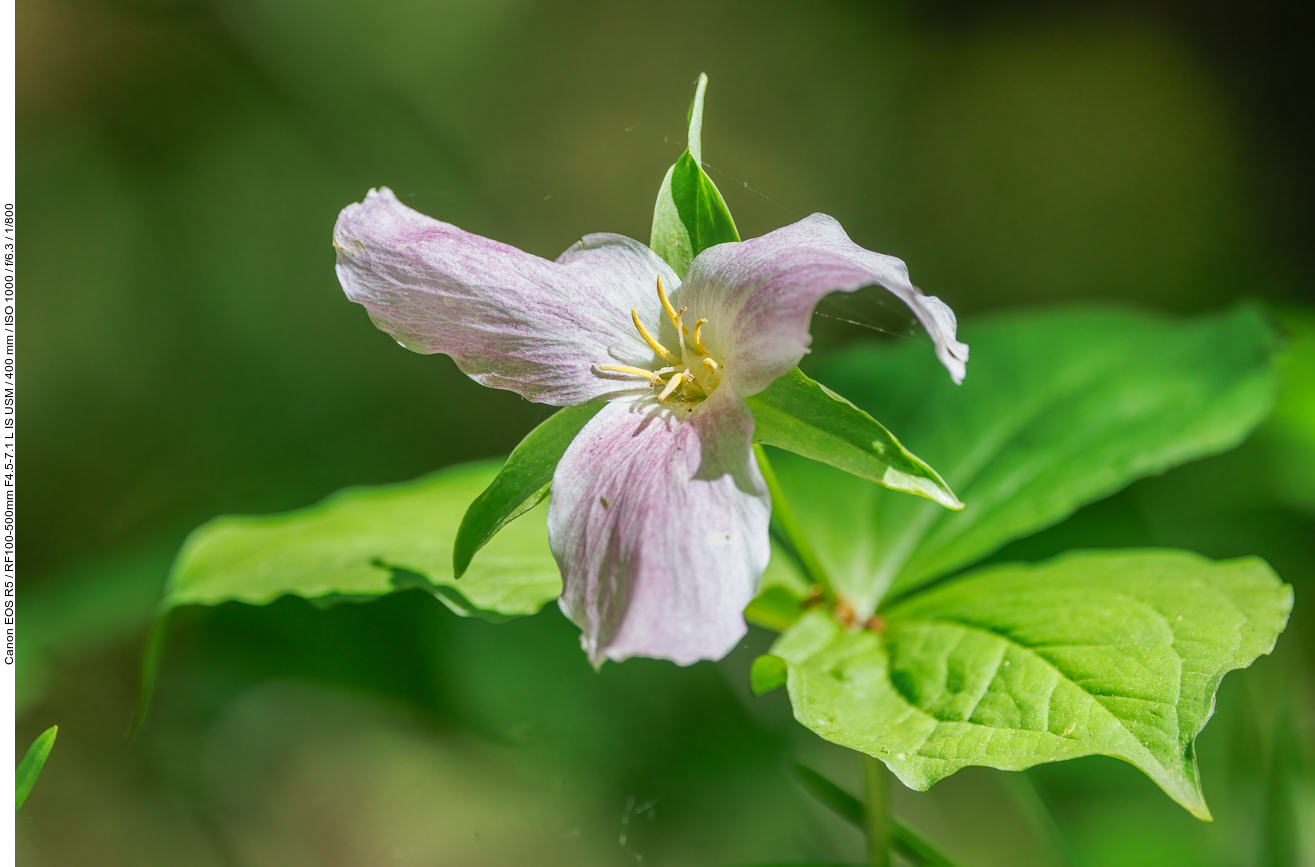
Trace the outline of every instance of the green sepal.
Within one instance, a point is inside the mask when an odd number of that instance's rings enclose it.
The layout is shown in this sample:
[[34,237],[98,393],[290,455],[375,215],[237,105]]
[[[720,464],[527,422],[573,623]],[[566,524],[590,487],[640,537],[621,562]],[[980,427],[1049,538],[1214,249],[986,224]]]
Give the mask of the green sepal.
[[829,465],[888,488],[922,496],[954,511],[965,507],[937,472],[910,452],[879,422],[848,400],[808,377],[796,368],[774,381],[765,391],[746,399],[755,416],[755,441],[780,448]]
[[548,495],[554,470],[571,441],[602,407],[600,402],[561,409],[531,431],[513,451],[494,480],[470,505],[462,519],[453,548],[453,574],[458,580],[464,575],[476,553],[509,523],[537,505]]
[[716,185],[703,170],[701,164],[701,132],[707,75],[700,75],[689,115],[687,149],[665,175],[656,201],[649,247],[670,265],[677,275],[683,279],[691,261],[704,250],[717,244],[741,240],[734,221]]
[[777,478],[836,589],[864,619],[886,597],[910,593],[919,586],[972,565],[1012,541],[1062,521],[1083,506],[1114,493],[1138,479],[1234,447],[1268,414],[1278,387],[1277,339],[1266,317],[1252,307],[1182,321],[1119,309],[1077,309],[1017,313],[963,324],[965,339],[973,346],[973,369],[963,386],[955,386],[925,347],[914,342],[857,344],[817,364],[816,376],[912,443],[968,505],[958,512],[895,494],[838,470],[784,452],[773,457]]
[[58,726],[52,726],[36,738],[27,751],[16,770],[16,794],[15,805],[16,811],[22,807],[34,786],[53,747],[58,731]]
[[1012,564],[983,569],[921,592],[886,610],[884,632],[846,630],[822,609],[810,610],[772,646],[771,653],[787,661],[789,694],[796,718],[823,738],[881,759],[908,787],[921,791],[963,767],[979,765],[1008,770],[1095,754],[1125,759],[1151,777],[1167,794],[1199,818],[1209,819],[1196,768],[1194,740],[1212,713],[1221,677],[1271,651],[1290,614],[1293,592],[1258,558],[1213,562],[1190,552],[1163,550],[1073,552],[1040,564]]

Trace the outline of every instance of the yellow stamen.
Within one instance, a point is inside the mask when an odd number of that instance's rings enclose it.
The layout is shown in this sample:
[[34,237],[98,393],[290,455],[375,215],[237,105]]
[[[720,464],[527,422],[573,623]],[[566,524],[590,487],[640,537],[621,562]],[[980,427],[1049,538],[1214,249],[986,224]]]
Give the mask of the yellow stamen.
[[693,344],[698,352],[708,357],[712,354],[703,343],[701,337],[701,327],[709,321],[705,318],[701,318],[695,323],[693,338]]
[[702,364],[709,372],[714,373],[719,369],[719,366],[715,360],[710,357],[705,357],[702,362]]
[[[658,381],[659,373],[629,366],[605,365],[599,365],[598,370],[607,371],[639,376],[646,378],[652,384]],[[669,372],[670,368],[665,370]]]
[[632,321],[641,337],[654,351],[665,360],[674,364],[678,363],[679,359],[675,358],[672,353],[659,343],[648,331],[641,322],[638,316],[636,308],[632,308]]
[[657,277],[657,290],[663,309],[679,332],[681,328],[678,321],[678,315],[668,297],[663,286],[661,278]]

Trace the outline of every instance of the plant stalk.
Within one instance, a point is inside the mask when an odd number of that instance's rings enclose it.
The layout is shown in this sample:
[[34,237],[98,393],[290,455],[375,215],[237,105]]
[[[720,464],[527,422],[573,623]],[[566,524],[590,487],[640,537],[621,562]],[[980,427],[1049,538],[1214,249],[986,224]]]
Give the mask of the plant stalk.
[[781,487],[763,447],[755,443],[754,452],[771,497],[772,507],[772,521],[791,547],[811,582],[821,589],[823,598],[830,603],[836,603],[838,597],[827,573],[813,549],[797,520]]
[[889,808],[889,775],[883,763],[878,759],[865,755],[863,759],[866,795],[865,814],[865,828],[868,846],[868,867],[891,867],[891,820]]

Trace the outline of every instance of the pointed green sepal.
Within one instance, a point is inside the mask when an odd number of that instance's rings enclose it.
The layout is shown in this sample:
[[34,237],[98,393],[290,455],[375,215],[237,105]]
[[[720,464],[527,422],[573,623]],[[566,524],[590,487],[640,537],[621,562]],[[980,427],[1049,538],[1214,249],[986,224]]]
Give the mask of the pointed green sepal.
[[602,408],[603,404],[596,403],[564,408],[548,418],[527,435],[514,450],[494,480],[467,509],[458,531],[453,550],[453,575],[459,579],[466,571],[474,555],[506,525],[541,502],[548,494],[554,470],[569,444],[589,420]]
[[796,368],[762,392],[747,399],[755,417],[755,440],[825,463],[888,488],[925,497],[953,511],[965,507],[937,472],[903,447],[891,433],[871,416],[844,398],[811,379]]
[[704,97],[708,79],[704,73],[699,78],[694,101],[689,114],[687,150],[667,172],[660,189],[654,211],[650,247],[663,258],[682,279],[692,260],[702,251],[717,244],[741,240],[734,221],[717,187],[702,168],[701,143]]

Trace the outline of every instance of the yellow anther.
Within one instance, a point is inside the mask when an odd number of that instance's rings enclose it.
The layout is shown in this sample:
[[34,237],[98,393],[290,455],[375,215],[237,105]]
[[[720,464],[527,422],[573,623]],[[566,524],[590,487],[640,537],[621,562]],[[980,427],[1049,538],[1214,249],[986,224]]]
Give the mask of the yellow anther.
[[692,339],[697,352],[706,356],[712,355],[703,343],[701,337],[701,327],[709,321],[705,318],[701,318],[696,322]]
[[660,277],[657,277],[657,291],[662,305],[666,313],[679,332],[681,329],[678,318],[678,314],[675,310],[666,293]]
[[717,362],[710,357],[705,357],[702,362],[703,367],[712,373],[716,373],[719,368]]
[[641,337],[655,352],[665,360],[674,364],[680,361],[651,335],[641,322],[638,316],[636,308],[632,308],[632,321]]

